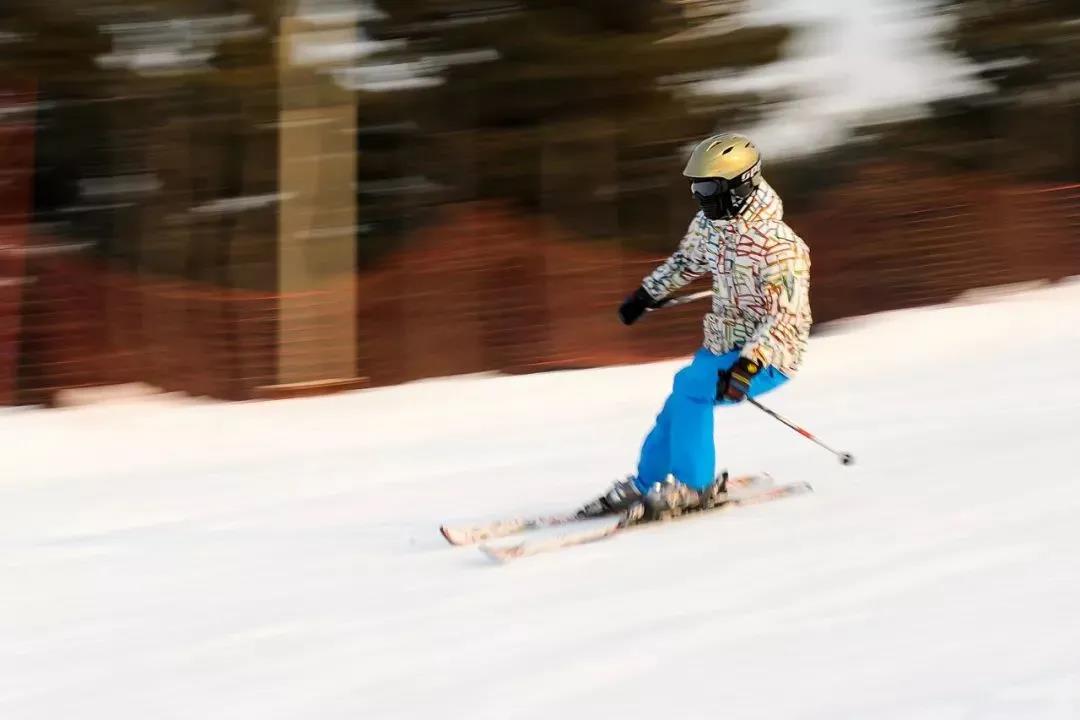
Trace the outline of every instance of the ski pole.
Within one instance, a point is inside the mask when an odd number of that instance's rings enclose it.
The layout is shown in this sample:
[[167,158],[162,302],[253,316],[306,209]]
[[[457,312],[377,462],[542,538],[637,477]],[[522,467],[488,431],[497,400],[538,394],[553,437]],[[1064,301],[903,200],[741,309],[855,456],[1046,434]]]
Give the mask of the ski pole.
[[676,306],[688,303],[714,295],[711,289],[680,296],[676,296],[659,301],[659,304],[654,308],[647,308],[649,312],[663,308]]
[[817,438],[813,434],[801,427],[793,423],[757,401],[753,398],[748,396],[746,400],[756,407],[797,432],[804,437],[812,441],[838,457],[843,465],[852,465],[854,462],[854,458],[850,453],[837,451],[833,449]]

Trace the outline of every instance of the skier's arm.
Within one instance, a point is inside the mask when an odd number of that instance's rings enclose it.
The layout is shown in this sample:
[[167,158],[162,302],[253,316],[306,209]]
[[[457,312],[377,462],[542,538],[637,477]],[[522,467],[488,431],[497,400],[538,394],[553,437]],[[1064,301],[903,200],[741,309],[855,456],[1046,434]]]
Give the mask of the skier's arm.
[[700,211],[691,223],[677,250],[662,264],[643,280],[642,287],[654,300],[661,300],[709,271],[706,243],[708,235],[708,221]]
[[809,261],[793,243],[767,259],[759,281],[760,292],[766,303],[766,318],[758,327],[741,351],[741,357],[755,361],[762,367],[775,364],[784,348],[798,346],[797,327],[798,318],[809,303]]

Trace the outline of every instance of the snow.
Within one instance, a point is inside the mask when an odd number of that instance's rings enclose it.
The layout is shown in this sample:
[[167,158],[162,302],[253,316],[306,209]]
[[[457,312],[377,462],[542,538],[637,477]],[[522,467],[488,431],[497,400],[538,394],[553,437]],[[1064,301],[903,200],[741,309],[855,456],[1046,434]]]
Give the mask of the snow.
[[[0,717],[9,720],[244,719],[549,718],[1060,719],[1080,717],[1080,493],[1075,460],[1080,411],[1079,284],[1069,283],[1002,298],[860,318],[814,339],[803,374],[763,401],[859,459],[851,469],[748,405],[717,411],[719,454],[734,471],[768,470],[780,480],[810,480],[815,494],[618,536],[607,541],[498,567],[470,548],[447,547],[436,529],[443,522],[567,508],[631,469],[637,447],[679,363],[508,377],[455,378],[319,398],[232,404],[138,397],[58,409],[0,412]],[[632,330],[647,333],[659,314]]]

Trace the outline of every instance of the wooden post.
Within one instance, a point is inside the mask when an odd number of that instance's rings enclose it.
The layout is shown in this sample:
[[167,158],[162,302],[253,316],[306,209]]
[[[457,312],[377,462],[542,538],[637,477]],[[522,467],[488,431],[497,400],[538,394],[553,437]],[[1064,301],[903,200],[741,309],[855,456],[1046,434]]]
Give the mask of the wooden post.
[[356,110],[354,96],[333,84],[329,76],[297,61],[304,42],[355,42],[356,30],[351,25],[330,30],[308,28],[302,20],[285,17],[281,23],[278,63],[280,105],[278,147],[279,208],[278,227],[278,288],[279,292],[277,386],[261,391],[266,396],[293,394],[304,387],[316,392],[338,386],[351,387],[360,384],[357,375],[356,246]]

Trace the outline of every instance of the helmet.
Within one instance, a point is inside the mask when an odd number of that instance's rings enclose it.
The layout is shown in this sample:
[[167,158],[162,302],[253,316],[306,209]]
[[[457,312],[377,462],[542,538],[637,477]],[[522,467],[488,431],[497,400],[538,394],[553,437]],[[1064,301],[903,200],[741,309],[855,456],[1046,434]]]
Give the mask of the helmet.
[[691,191],[706,217],[711,220],[731,219],[745,207],[754,191],[761,183],[761,157],[756,147],[746,136],[730,133],[722,133],[708,138],[696,146],[682,174],[691,180]]

